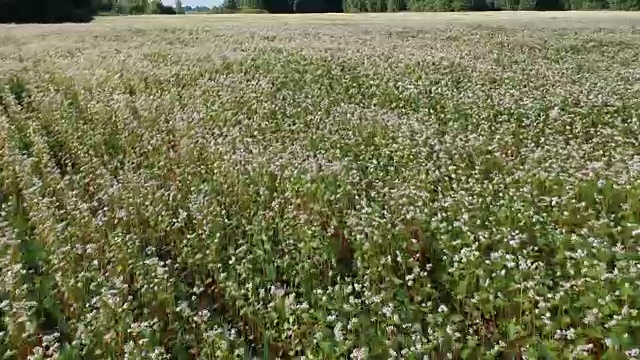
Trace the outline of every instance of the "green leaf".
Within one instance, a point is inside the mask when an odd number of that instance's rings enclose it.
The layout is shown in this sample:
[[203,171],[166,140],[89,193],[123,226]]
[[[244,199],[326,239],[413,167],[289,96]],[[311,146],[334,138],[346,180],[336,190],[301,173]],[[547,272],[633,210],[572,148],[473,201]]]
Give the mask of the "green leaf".
[[77,360],[81,359],[81,356],[79,352],[71,346],[67,344],[64,347],[60,352],[59,356],[59,360]]
[[527,358],[534,359],[541,359],[543,358],[539,352],[535,347],[532,346],[528,348],[525,354]]
[[324,353],[328,355],[333,354],[334,346],[332,342],[328,341],[323,341],[319,343],[319,345],[323,352]]
[[459,283],[456,287],[456,293],[459,294],[466,294],[467,288],[467,281],[465,280],[463,280],[459,282]]
[[461,353],[461,357],[464,359],[470,359],[473,354],[474,350],[476,349],[477,343],[474,339],[469,339],[466,345],[463,349]]
[[538,359],[552,359],[557,358],[552,350],[552,346],[550,348],[547,342],[543,342],[539,345],[538,350],[539,355]]
[[267,276],[270,280],[271,281],[275,281],[276,277],[276,271],[275,266],[274,266],[271,264],[268,265],[267,266]]
[[600,329],[594,328],[585,328],[587,329],[583,329],[582,333],[585,337],[590,338],[594,338],[601,339],[602,337],[602,332]]
[[512,322],[510,322],[507,327],[507,330],[508,340],[514,340],[517,336],[520,330],[520,328]]
[[312,312],[313,317],[317,320],[320,321],[325,321],[326,319],[326,313],[321,310],[316,310]]

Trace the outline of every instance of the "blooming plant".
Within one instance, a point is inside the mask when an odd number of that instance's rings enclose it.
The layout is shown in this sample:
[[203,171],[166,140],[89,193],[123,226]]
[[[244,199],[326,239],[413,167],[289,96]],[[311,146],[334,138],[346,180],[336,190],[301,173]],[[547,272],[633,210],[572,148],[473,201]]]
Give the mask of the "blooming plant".
[[0,352],[7,359],[348,359],[487,359],[640,358],[640,34],[626,22],[640,22],[638,15],[593,14],[558,24],[545,15],[472,15],[374,15],[287,17],[190,17],[175,19],[110,18],[88,25],[0,26]]

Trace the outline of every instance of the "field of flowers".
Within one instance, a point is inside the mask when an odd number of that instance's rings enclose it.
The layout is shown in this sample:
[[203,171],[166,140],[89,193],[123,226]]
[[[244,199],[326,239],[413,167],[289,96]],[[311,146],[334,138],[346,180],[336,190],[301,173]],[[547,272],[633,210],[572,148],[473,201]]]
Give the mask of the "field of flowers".
[[0,26],[0,358],[5,359],[393,359],[499,359],[640,359],[640,43],[640,14],[498,14],[263,16],[203,16],[100,19],[91,25]]

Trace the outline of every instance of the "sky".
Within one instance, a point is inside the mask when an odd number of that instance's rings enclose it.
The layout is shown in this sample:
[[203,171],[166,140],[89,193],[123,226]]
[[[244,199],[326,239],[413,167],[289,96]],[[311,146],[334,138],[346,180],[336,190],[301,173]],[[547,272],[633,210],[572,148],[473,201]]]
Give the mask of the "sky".
[[[205,6],[212,7],[210,6],[220,5],[222,2],[222,0],[182,0],[183,2],[183,6]],[[163,3],[167,5],[171,5],[173,6],[175,4],[175,0],[162,0]]]

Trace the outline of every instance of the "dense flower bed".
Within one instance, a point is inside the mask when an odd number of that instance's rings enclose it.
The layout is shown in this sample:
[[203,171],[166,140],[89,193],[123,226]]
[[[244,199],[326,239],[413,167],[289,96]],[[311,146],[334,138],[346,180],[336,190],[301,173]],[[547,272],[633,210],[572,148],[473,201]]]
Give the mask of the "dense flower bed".
[[592,356],[637,359],[640,346],[639,284],[640,204],[640,40],[637,31],[621,27],[615,18],[596,28],[546,22],[521,24],[516,20],[480,26],[425,17],[402,22],[400,17],[346,19],[326,18],[327,25],[290,21],[220,21],[199,17],[174,20],[109,19],[87,26],[0,28],[0,234],[0,353],[46,358],[213,359],[303,357],[307,359],[562,358]]

